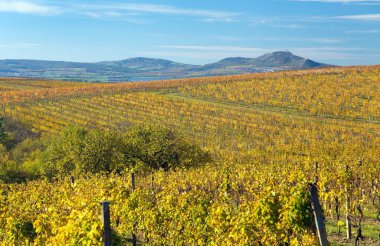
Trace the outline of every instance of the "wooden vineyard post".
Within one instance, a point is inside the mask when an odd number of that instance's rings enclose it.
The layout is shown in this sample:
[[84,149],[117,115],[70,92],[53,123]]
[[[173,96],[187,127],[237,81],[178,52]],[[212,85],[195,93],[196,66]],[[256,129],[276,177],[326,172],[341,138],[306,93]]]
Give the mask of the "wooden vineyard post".
[[319,180],[318,175],[318,166],[319,168],[318,162],[315,162],[314,165],[315,176],[314,181],[315,186],[317,184]]
[[328,246],[329,244],[328,245],[327,235],[325,227],[323,215],[318,196],[318,192],[317,187],[313,184],[309,184],[309,189],[311,197],[311,204],[317,232],[319,240],[321,246]]
[[103,231],[103,236],[104,246],[111,246],[112,235],[110,223],[110,211],[109,207],[110,203],[108,201],[105,201],[101,202],[102,209],[102,213]]
[[341,226],[339,222],[340,222],[340,214],[339,207],[340,203],[338,197],[335,197],[335,205],[336,219],[338,222],[338,236],[342,235],[341,234]]
[[136,191],[135,190],[135,174],[133,171],[131,174],[131,184],[132,192]]
[[154,192],[154,174],[152,170],[151,172],[151,188],[153,194]]
[[350,177],[351,176],[350,173],[349,167],[350,166],[346,165],[346,173],[347,179],[345,187],[345,195],[346,201],[345,205],[346,219],[346,233],[347,239],[351,239],[352,237],[352,228],[350,216],[349,214],[350,210],[350,191],[349,187]]
[[346,202],[345,206],[346,214],[346,230],[347,236],[346,234],[347,239],[351,239],[352,235],[351,221],[349,213],[350,199],[350,197],[349,197],[347,189],[346,190]]
[[[135,246],[137,245],[137,240],[135,232],[135,228],[136,226],[134,223],[133,227],[132,238],[132,245]],[[133,171],[131,174],[131,184],[132,192],[134,192],[136,188],[135,185],[135,174]]]

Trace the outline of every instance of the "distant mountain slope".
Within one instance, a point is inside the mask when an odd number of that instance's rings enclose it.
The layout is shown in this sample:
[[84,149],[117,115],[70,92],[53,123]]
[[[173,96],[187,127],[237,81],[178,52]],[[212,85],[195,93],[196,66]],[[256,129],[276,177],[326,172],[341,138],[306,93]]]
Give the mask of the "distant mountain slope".
[[227,74],[248,73],[285,70],[310,69],[313,68],[330,66],[325,64],[320,63],[307,59],[297,56],[287,51],[276,51],[278,52],[269,53],[259,57],[255,58],[243,58],[241,57],[227,58],[220,61],[202,66],[198,68],[192,69],[192,72],[198,75],[223,75]]
[[277,51],[279,52],[275,52],[267,54],[266,54],[255,59],[253,59],[256,66],[269,67],[274,67],[287,66],[291,68],[301,68],[306,59],[292,54],[291,52],[285,51]]
[[201,68],[206,69],[204,68],[210,69],[223,68],[233,66],[237,66],[246,65],[250,63],[253,59],[251,58],[236,57],[232,57],[230,58],[226,58],[217,62],[205,65]]
[[255,58],[250,58],[236,57],[226,58],[217,62],[201,66],[197,65],[192,65],[175,62],[169,60],[139,57],[116,61],[107,61],[92,63],[87,63],[56,61],[26,60],[0,60],[0,77],[26,77],[83,81],[101,81],[105,82],[120,81],[130,81],[175,78],[201,76],[236,74],[299,69],[306,69],[329,66],[328,65],[320,63],[294,55],[290,52],[286,51],[278,51]]
[[95,63],[97,64],[109,66],[124,67],[138,69],[145,69],[143,70],[152,69],[165,69],[182,68],[186,68],[194,66],[192,65],[184,64],[175,62],[168,60],[151,58],[139,57],[116,61],[108,61]]
[[314,68],[322,67],[331,66],[329,65],[323,64],[313,61],[309,59],[306,59],[303,63],[301,68],[303,69],[307,69]]

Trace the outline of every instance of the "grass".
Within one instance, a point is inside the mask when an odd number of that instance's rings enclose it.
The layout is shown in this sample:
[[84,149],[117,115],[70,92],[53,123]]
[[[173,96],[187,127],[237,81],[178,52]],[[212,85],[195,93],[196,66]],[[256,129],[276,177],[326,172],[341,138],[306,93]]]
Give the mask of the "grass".
[[[372,213],[366,215],[364,220],[362,223],[362,234],[364,237],[364,241],[360,241],[358,245],[373,245],[380,246],[380,221],[373,218]],[[355,244],[355,239],[357,235],[357,227],[352,227],[352,239],[346,239],[346,230],[345,226],[341,227],[341,235],[338,236],[337,220],[332,219],[327,221],[326,226],[327,233],[332,246],[333,245],[351,245]]]

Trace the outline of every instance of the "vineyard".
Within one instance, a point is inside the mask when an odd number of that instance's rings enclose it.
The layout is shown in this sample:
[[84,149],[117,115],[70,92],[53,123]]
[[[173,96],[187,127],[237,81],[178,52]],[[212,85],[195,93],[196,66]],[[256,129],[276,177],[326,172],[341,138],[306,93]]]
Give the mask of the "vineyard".
[[[103,241],[99,202],[106,200],[110,201],[114,245],[127,245],[134,234],[139,244],[147,245],[314,245],[319,242],[312,230],[308,184],[316,181],[327,227],[328,240],[338,245],[351,244],[357,239],[359,245],[380,245],[380,66],[364,67],[332,68],[298,71],[161,81],[141,83],[93,84],[15,79],[0,79],[0,102],[3,106],[4,128],[12,130],[11,124],[18,124],[33,136],[32,141],[53,138],[70,126],[116,131],[132,125],[149,126],[164,126],[182,133],[190,142],[198,145],[212,156],[212,161],[199,167],[152,171],[139,171],[128,169],[122,174],[78,174],[71,184],[68,175],[51,180],[42,178],[14,184],[0,183],[0,242],[7,245],[101,245]],[[18,165],[31,169],[37,165],[39,152],[35,150]],[[16,155],[9,146],[7,151],[0,152],[0,164],[6,166]],[[136,172],[136,188],[132,189],[130,174]],[[352,230],[350,238],[346,236],[348,228]]]

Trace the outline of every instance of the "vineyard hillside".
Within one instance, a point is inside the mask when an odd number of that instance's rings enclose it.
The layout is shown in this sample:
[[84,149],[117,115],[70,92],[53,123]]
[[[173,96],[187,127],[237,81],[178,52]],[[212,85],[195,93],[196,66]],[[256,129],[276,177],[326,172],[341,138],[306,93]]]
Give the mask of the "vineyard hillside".
[[[0,243],[6,245],[101,245],[103,240],[99,202],[110,201],[112,237],[114,245],[125,245],[135,238],[139,244],[150,245],[318,245],[318,239],[314,232],[310,208],[309,185],[315,182],[327,226],[328,240],[336,245],[352,244],[357,238],[361,245],[380,245],[380,66],[336,67],[307,70],[141,82],[98,84],[22,79],[0,79],[1,117],[6,136],[0,139],[0,188]],[[126,139],[143,135],[150,141],[154,136],[184,143],[168,145],[193,154],[174,157],[192,165],[169,168],[165,160],[163,168],[139,169],[140,162],[127,161],[128,167],[111,173],[74,172],[52,177],[41,171],[44,163],[57,167],[68,165],[92,147],[108,153],[119,149],[116,139],[129,147]],[[127,157],[117,154],[98,159],[88,153],[89,159],[108,164],[107,160],[116,165]],[[144,155],[158,156],[166,143],[151,140],[159,151],[149,149]],[[66,136],[75,136],[70,144],[78,143],[78,150],[64,142]],[[126,131],[136,126],[155,130],[152,134],[143,130]],[[346,226],[352,226],[352,238],[346,239]],[[99,146],[87,140],[87,136],[100,142]],[[73,154],[55,158],[60,152]],[[20,179],[11,180],[12,174]],[[198,165],[192,162],[195,155]]]

